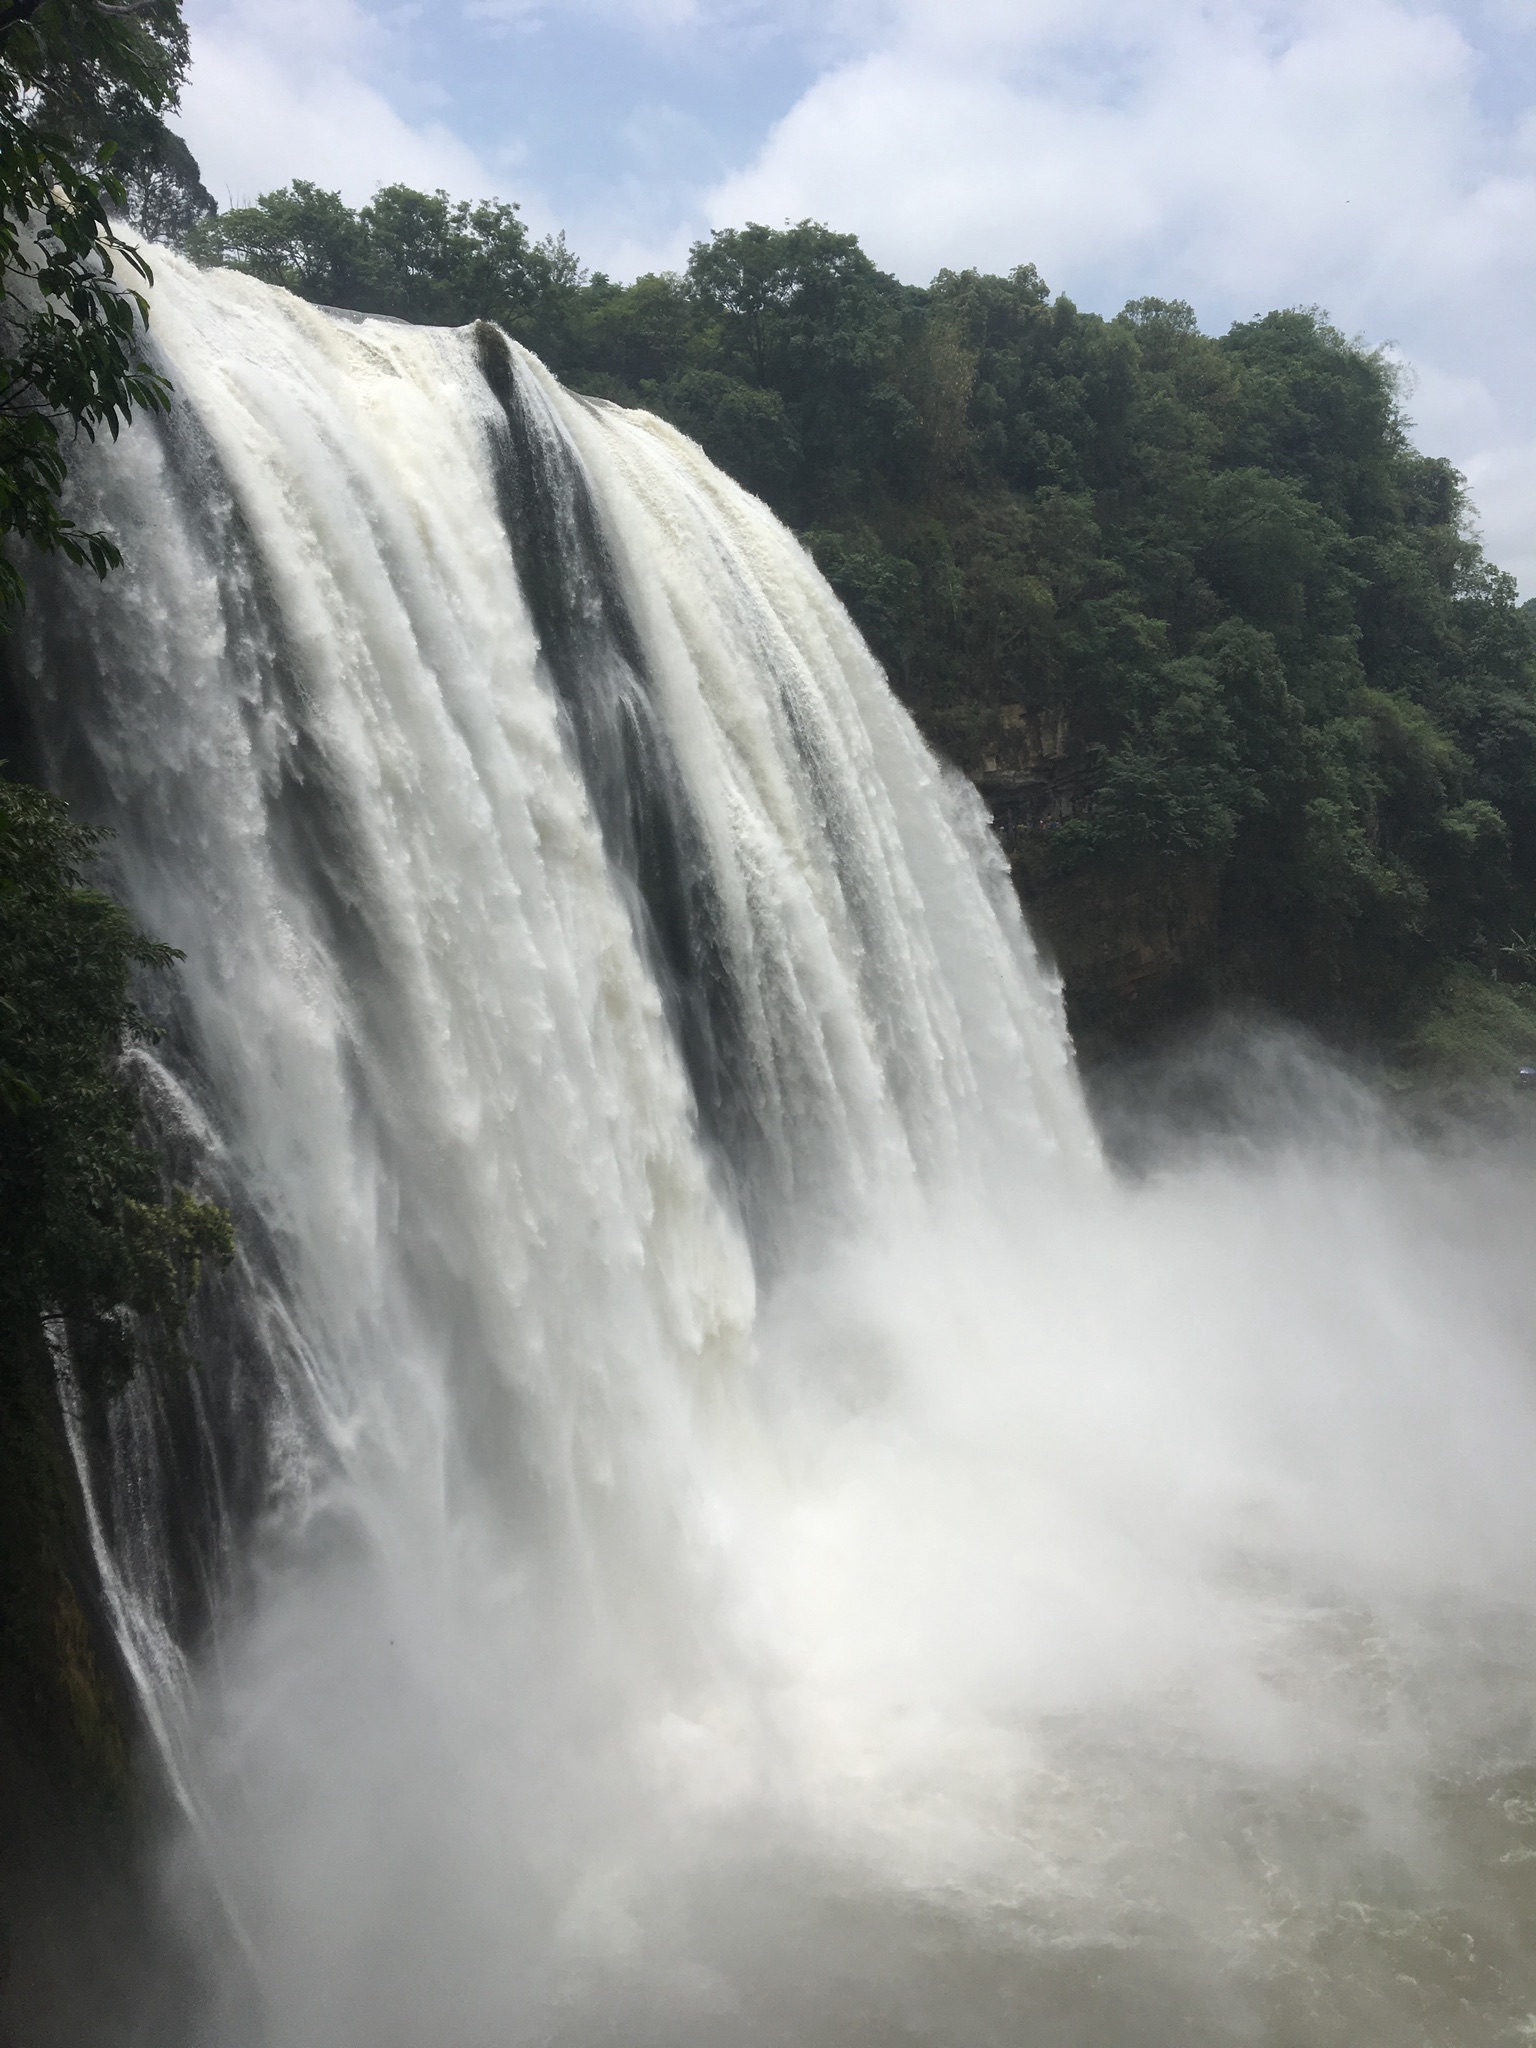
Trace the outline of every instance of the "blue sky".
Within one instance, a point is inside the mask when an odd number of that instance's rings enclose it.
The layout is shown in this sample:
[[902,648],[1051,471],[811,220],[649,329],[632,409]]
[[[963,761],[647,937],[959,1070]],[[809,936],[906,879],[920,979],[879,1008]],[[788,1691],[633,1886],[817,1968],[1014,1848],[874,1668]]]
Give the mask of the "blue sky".
[[1322,303],[1349,332],[1396,346],[1408,373],[1418,441],[1467,471],[1491,553],[1536,592],[1536,0],[834,0],[460,0],[393,6],[356,0],[187,0],[195,60],[182,124],[223,204],[304,175],[360,200],[386,179],[519,199],[536,229],[564,228],[582,260],[620,276],[677,263],[708,227],[812,215],[857,232],[880,263],[919,282],[941,265],[1037,263],[1051,285],[1106,313],[1141,293],[1188,297],[1211,329],[1277,304]]

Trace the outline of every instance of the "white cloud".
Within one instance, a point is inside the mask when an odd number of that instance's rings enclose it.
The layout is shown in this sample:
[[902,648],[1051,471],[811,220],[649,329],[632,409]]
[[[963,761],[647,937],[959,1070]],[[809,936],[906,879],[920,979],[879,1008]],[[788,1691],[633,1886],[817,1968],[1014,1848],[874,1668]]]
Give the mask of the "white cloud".
[[516,28],[526,27],[558,12],[580,12],[602,17],[631,20],[653,33],[695,27],[706,11],[702,0],[584,0],[584,4],[559,6],[555,0],[467,0],[465,11],[469,20]]
[[[1348,0],[1276,37],[1272,17],[1247,8],[1163,7],[1154,22],[1135,6],[1009,9],[1010,37],[1000,10],[910,8],[893,43],[824,75],[774,130],[754,164],[710,195],[722,218],[819,212],[857,221],[884,256],[914,276],[960,258],[996,266],[1026,257],[1088,273],[1158,254],[1221,279],[1262,282],[1300,262],[1386,266],[1428,204],[1433,209],[1466,167],[1473,52],[1451,22],[1379,0]],[[1499,229],[1500,195],[1489,193],[1480,233]]]
[[297,177],[340,191],[350,203],[360,203],[381,183],[397,181],[471,197],[492,190],[494,183],[477,153],[441,123],[411,124],[368,74],[388,57],[388,32],[350,0],[275,0],[258,8],[213,0],[190,0],[185,10],[191,31],[193,63],[178,122],[220,204],[242,204]]
[[628,26],[659,42],[682,35],[694,39],[702,35],[748,42],[760,33],[782,34],[786,29],[823,31],[826,27],[825,10],[816,6],[814,0],[464,0],[463,12],[467,21],[518,32],[559,17]]
[[1491,550],[1536,589],[1536,490],[1524,489],[1536,428],[1528,339],[1536,312],[1536,175],[1529,118],[1499,126],[1480,106],[1483,65],[1471,19],[1401,0],[1202,5],[1196,0],[977,0],[965,7],[909,0],[888,17],[880,45],[827,71],[774,128],[752,164],[711,191],[706,212],[712,225],[813,216],[858,232],[879,261],[918,281],[945,264],[1004,268],[1034,260],[1052,284],[1105,311],[1142,292],[1189,297],[1212,324],[1284,303],[1323,302],[1346,329],[1397,343],[1421,372],[1414,407],[1425,443],[1451,455],[1472,476]]
[[1472,451],[1460,459],[1477,515],[1475,523],[1482,534],[1492,560],[1518,577],[1524,597],[1536,594],[1536,439]]

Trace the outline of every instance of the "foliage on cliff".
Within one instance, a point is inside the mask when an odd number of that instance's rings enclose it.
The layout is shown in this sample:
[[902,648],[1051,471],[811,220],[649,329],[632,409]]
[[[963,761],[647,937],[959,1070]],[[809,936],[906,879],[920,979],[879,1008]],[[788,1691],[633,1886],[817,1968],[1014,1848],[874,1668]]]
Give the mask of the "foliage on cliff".
[[[110,535],[80,529],[60,506],[70,442],[105,431],[115,437],[137,408],[164,409],[168,388],[141,352],[149,265],[118,232],[117,217],[130,209],[162,231],[186,232],[194,223],[200,205],[172,204],[170,195],[198,185],[189,153],[160,118],[173,106],[186,61],[186,35],[175,0],[128,7],[93,0],[16,0],[0,12],[0,540],[11,534],[104,574],[121,559]],[[13,560],[0,553],[0,614],[23,601],[23,582]]]
[[139,935],[121,906],[86,882],[101,836],[71,821],[64,805],[44,792],[0,781],[0,1744],[22,1732],[58,1789],[88,1807],[123,1806],[129,1797],[128,1738],[106,1638],[94,1619],[94,1573],[55,1384],[51,1340],[66,1337],[80,1390],[92,1405],[117,1390],[144,1355],[173,1359],[180,1325],[205,1265],[227,1261],[233,1244],[228,1214],[177,1186],[166,1192],[157,1158],[139,1142],[137,1101],[123,1071],[123,1054],[151,1035],[132,998],[132,977],[168,966],[175,954]]
[[1002,277],[948,272],[917,290],[878,270],[854,239],[816,224],[722,232],[695,246],[683,274],[646,276],[627,286],[580,272],[562,243],[533,244],[515,213],[387,187],[362,211],[298,184],[196,229],[191,251],[343,306],[448,322],[494,316],[581,390],[662,412],[802,532],[930,736],[965,768],[1021,791],[1010,839],[1025,885],[1048,901],[1071,881],[1109,893],[1152,871],[1204,933],[1208,994],[1247,992],[1332,1020],[1389,1027],[1450,962],[1516,978],[1527,971],[1536,905],[1536,646],[1510,580],[1482,557],[1457,473],[1411,446],[1391,360],[1337,332],[1315,308],[1277,311],[1211,338],[1184,304],[1143,298],[1106,320],[1051,295],[1032,267]]
[[140,935],[120,905],[84,880],[101,836],[72,821],[59,800],[32,788],[0,782],[0,1208],[0,1322],[19,1329],[52,1319],[69,1328],[80,1359],[97,1380],[109,1383],[129,1366],[133,1337],[142,1326],[161,1341],[175,1336],[206,1259],[227,1260],[232,1248],[228,1215],[179,1188],[164,1196],[154,1158],[137,1140],[138,1107],[119,1065],[125,1049],[151,1035],[130,991],[135,969],[164,969],[177,955]]
[[[38,791],[0,782],[0,1321],[25,1331],[45,1317],[67,1321],[100,1373],[122,1369],[136,1319],[173,1334],[205,1256],[229,1256],[228,1217],[180,1189],[162,1200],[153,1158],[136,1142],[137,1106],[118,1069],[120,1053],[147,1030],[129,992],[134,968],[163,968],[176,956],[139,935],[120,906],[83,880],[100,836],[71,821],[59,801]],[[105,573],[121,559],[111,538],[78,528],[60,504],[70,436],[118,433],[136,408],[165,409],[169,386],[139,353],[147,303],[129,279],[149,280],[145,259],[119,236],[115,216],[130,203],[129,185],[113,166],[125,160],[141,207],[166,211],[152,164],[189,156],[162,125],[185,70],[188,43],[176,0],[151,0],[130,7],[97,0],[15,0],[0,12],[0,530]],[[0,612],[24,596],[18,567],[0,555]]]

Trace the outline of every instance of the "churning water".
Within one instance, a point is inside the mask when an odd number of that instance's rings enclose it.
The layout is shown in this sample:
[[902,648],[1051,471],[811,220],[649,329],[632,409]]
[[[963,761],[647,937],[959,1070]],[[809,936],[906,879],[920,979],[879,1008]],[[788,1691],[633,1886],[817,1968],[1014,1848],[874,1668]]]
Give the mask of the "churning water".
[[1061,1021],[973,796],[928,755],[834,598],[790,535],[665,425],[568,394],[500,334],[356,321],[162,259],[153,330],[179,393],[173,418],[83,465],[77,515],[121,531],[130,567],[104,589],[37,606],[19,642],[40,746],[54,782],[116,833],[116,876],[143,924],[187,953],[144,1097],[178,1159],[236,1206],[242,1259],[200,1316],[197,1374],[123,1396],[92,1476],[103,1558],[177,1817],[163,1861],[167,1905],[208,1959],[192,2048],[859,2048],[1488,2043],[1536,2040],[1536,1406],[1529,1166],[1517,1152],[1429,1159],[1396,1142],[1350,1085],[1259,1047],[1310,1116],[1131,1181],[1101,1164]]

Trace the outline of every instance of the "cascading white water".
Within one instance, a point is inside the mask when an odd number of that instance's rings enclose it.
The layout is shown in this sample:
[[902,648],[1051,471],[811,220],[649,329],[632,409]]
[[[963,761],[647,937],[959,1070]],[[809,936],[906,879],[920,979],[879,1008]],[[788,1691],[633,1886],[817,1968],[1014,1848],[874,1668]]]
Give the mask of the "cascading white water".
[[185,1826],[171,1859],[181,1911],[215,1898],[213,1989],[194,2036],[219,2048],[476,2048],[493,2043],[1130,2043],[1516,2040],[1536,2000],[1529,1960],[1533,1644],[1528,1179],[1517,1166],[1423,1165],[1360,1125],[1346,1147],[1194,1166],[1135,1191],[1100,1170],[1053,987],[1037,964],[973,795],[929,756],[814,566],[772,517],[660,422],[572,396],[498,336],[346,319],[160,258],[153,330],[179,394],[173,419],[79,466],[80,516],[123,534],[124,574],[36,609],[21,641],[42,750],[56,782],[116,833],[117,876],[144,927],[184,949],[164,1057],[144,1070],[158,1118],[238,1207],[243,1270],[202,1343],[203,1519],[216,1535],[212,1626],[176,1648],[176,1474],[155,1485],[155,1396],[141,1388],[120,1417],[105,1515]]

